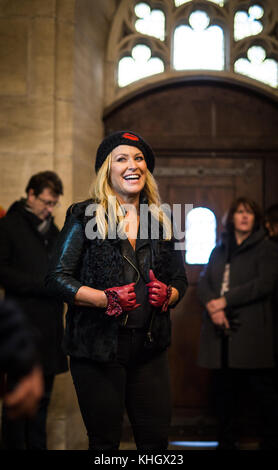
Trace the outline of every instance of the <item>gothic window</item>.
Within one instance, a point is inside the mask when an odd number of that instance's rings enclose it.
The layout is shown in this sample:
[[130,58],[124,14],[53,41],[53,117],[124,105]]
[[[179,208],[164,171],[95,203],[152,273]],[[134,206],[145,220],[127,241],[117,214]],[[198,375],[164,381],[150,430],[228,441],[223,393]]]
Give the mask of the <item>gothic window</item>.
[[257,86],[269,87],[273,93],[278,94],[277,68],[278,64],[278,19],[277,0],[126,0],[121,0],[117,13],[114,18],[107,47],[106,99],[107,103],[150,81],[166,80],[192,73],[201,75],[204,71],[208,74],[230,76],[238,80],[256,80]]
[[[177,7],[185,3],[187,3],[191,1],[192,0],[174,0],[175,2],[175,6],[177,6]],[[210,1],[219,5],[219,6],[223,6],[225,0],[208,0],[206,1]]]
[[145,3],[138,3],[135,7],[134,11],[138,18],[135,22],[135,27],[138,32],[152,36],[156,37],[159,39],[164,40],[165,34],[165,17],[164,13],[160,10],[153,10]]
[[234,19],[234,36],[235,40],[239,40],[249,36],[255,35],[261,33],[263,29],[263,25],[261,21],[260,21],[264,14],[264,11],[262,7],[258,5],[254,5],[249,8],[247,12],[245,11],[240,11],[236,12]]
[[132,49],[131,56],[122,58],[119,62],[118,73],[118,83],[120,87],[125,86],[141,78],[163,72],[164,68],[163,62],[158,58],[151,58],[151,51],[149,47],[142,44],[138,44]]
[[278,87],[278,65],[276,61],[272,59],[267,59],[265,50],[259,46],[252,46],[247,52],[247,59],[245,58],[238,59],[235,63],[235,71],[261,81],[273,87]]
[[210,254],[216,243],[216,219],[214,213],[207,208],[201,207],[192,209],[187,215],[186,220],[186,232],[185,236],[186,244],[186,264],[207,264]]
[[224,66],[224,43],[223,30],[218,26],[209,26],[210,19],[205,11],[194,11],[189,17],[189,26],[182,25],[175,29],[173,42],[174,68],[178,70],[188,69],[186,70],[206,69],[223,70]]

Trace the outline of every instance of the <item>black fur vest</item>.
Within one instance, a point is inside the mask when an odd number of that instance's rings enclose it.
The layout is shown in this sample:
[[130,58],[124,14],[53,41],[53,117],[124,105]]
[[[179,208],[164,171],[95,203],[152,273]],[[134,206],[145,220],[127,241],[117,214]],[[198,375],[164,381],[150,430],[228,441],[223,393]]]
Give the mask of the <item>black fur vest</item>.
[[[101,362],[113,361],[116,357],[118,329],[120,324],[120,317],[116,318],[107,316],[102,308],[90,308],[70,305],[68,309],[64,343],[67,353],[72,356],[88,358]],[[82,284],[102,290],[110,287],[124,284],[123,273],[123,258],[121,252],[121,240],[117,238],[114,240],[86,239],[79,273],[77,275]],[[140,259],[137,259],[147,278],[149,269],[153,269],[156,278],[169,285],[171,277],[170,266],[170,251],[172,241],[150,240],[145,249],[140,251]],[[159,309],[153,308],[149,328],[146,337],[146,352],[151,355],[167,348],[170,343],[171,329],[169,311],[162,313]],[[87,220],[84,216],[84,210],[78,214],[85,226]]]

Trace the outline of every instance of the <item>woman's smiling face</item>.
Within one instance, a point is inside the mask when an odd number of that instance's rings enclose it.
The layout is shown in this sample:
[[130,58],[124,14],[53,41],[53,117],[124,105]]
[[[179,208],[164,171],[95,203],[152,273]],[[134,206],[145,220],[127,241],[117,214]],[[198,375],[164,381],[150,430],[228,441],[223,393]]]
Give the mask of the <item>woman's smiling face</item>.
[[127,145],[120,145],[115,147],[111,153],[111,167],[110,176],[112,188],[119,197],[123,199],[139,196],[145,185],[146,180],[147,166],[144,156],[141,150],[136,147]]

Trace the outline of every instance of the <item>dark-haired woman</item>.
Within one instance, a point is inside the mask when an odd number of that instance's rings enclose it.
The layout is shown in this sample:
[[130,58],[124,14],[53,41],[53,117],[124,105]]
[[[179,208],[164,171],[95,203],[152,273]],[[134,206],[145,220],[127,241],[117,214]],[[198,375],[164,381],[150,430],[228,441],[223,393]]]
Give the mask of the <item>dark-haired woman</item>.
[[[175,306],[185,293],[187,282],[181,253],[176,251],[172,237],[170,220],[160,209],[160,200],[156,183],[152,175],[154,167],[154,154],[149,145],[137,133],[126,131],[119,131],[105,138],[98,148],[95,168],[97,176],[92,199],[72,206],[69,210],[47,281],[49,288],[68,303],[65,344],[70,358],[71,371],[81,411],[89,439],[89,448],[95,450],[106,450],[119,449],[124,409],[126,408],[138,450],[162,450],[167,448],[170,419],[170,396],[167,357],[167,348],[170,342],[170,326],[169,307]],[[147,208],[147,218],[142,221],[140,206]],[[157,237],[153,237],[151,230],[153,223],[158,227]],[[165,228],[166,236],[162,235]]]
[[200,299],[206,310],[204,314],[200,342],[199,365],[213,370],[212,378],[214,402],[219,424],[219,449],[236,449],[238,436],[236,429],[237,400],[247,384],[247,390],[255,392],[258,406],[263,416],[263,437],[261,448],[278,448],[278,434],[277,430],[278,408],[277,396],[273,386],[272,375],[274,363],[272,294],[277,276],[278,263],[276,250],[272,243],[266,239],[264,230],[261,226],[260,210],[255,202],[247,198],[238,198],[231,206],[227,219],[227,229],[216,248],[212,251],[209,262],[200,278],[198,289]]

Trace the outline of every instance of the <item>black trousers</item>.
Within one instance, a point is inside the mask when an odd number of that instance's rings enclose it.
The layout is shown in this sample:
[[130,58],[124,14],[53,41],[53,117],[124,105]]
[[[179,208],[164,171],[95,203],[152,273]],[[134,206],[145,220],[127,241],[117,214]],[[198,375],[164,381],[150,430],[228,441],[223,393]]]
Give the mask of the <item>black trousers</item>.
[[98,363],[85,359],[79,359],[71,357],[70,366],[82,416],[88,434],[90,450],[115,450],[119,448],[121,438],[124,410],[126,409],[132,427],[137,448],[141,450],[160,450],[167,449],[171,412],[170,388],[167,351],[147,360],[142,360],[143,344],[146,334],[135,329],[127,329],[119,334],[117,361],[107,363]]
[[2,413],[2,444],[4,449],[11,450],[47,450],[47,436],[46,427],[48,406],[50,401],[52,389],[53,389],[54,375],[44,375],[44,394],[39,404],[38,410],[33,418],[11,419],[7,416],[7,411],[5,406],[3,406]]
[[233,448],[239,436],[238,418],[239,416],[239,405],[242,394],[252,397],[261,418],[261,449],[278,449],[278,395],[274,383],[274,369],[235,369],[224,367],[224,368],[213,371],[212,380],[213,389],[212,387],[214,405],[219,425],[219,432],[218,439],[220,448]]

